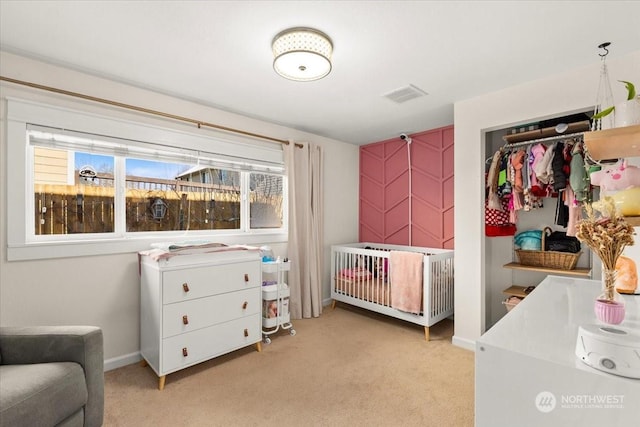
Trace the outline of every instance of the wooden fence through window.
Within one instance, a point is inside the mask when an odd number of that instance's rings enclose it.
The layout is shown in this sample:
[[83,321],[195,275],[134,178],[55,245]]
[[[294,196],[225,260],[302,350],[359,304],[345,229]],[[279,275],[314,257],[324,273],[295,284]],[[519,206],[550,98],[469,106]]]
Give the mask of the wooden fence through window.
[[[126,177],[126,232],[240,229],[240,189],[229,186],[183,181],[133,177]],[[113,176],[99,174],[94,178],[87,181],[77,178],[75,185],[35,184],[35,235],[52,235],[80,233],[104,233],[113,232],[115,227],[115,194]],[[278,227],[282,226],[282,195],[268,196],[252,193],[250,197],[251,215],[253,228]],[[164,206],[164,214],[160,217],[161,209],[154,212],[154,202]]]

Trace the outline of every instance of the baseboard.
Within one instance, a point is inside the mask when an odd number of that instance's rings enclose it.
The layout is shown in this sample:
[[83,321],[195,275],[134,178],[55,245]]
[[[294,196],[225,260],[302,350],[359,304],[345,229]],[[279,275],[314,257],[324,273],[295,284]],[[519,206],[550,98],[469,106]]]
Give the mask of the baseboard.
[[454,335],[452,338],[452,344],[465,349],[468,350],[475,352],[476,344],[475,340],[471,340],[466,338],[461,338]]
[[136,363],[142,360],[140,352],[136,352],[128,354],[105,360],[104,363],[104,370],[105,372],[119,368],[125,366]]

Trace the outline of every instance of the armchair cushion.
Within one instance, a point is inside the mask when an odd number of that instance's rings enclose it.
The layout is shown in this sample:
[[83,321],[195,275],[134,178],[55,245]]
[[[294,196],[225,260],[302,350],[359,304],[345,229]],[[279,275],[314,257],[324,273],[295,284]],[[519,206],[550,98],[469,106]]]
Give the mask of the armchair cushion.
[[54,426],[71,416],[87,403],[87,391],[84,372],[79,364],[72,362],[56,362],[49,363],[22,365],[0,365],[0,375],[2,382],[0,389],[4,391],[11,390],[11,392],[4,393],[0,396],[2,410],[0,418],[3,425]]
[[[10,402],[16,403],[16,395],[28,396],[31,389],[29,405],[45,411],[49,394],[63,389],[72,391],[63,391],[69,395],[69,403],[74,402],[78,404],[72,419],[78,419],[78,411],[83,414],[84,426],[99,426],[103,424],[104,408],[104,370],[103,337],[101,328],[90,326],[31,326],[29,327],[0,327],[0,361],[0,425],[14,425],[5,423],[5,411],[11,411]],[[54,400],[48,408],[64,412],[64,405],[57,405]],[[22,381],[18,380],[16,370],[21,370]],[[80,372],[83,383],[82,387],[77,383]],[[55,376],[57,381],[50,381],[49,376]],[[21,423],[18,425],[38,425]],[[40,399],[40,395],[48,397]],[[84,405],[79,403],[84,400]],[[67,419],[63,424],[71,420]]]

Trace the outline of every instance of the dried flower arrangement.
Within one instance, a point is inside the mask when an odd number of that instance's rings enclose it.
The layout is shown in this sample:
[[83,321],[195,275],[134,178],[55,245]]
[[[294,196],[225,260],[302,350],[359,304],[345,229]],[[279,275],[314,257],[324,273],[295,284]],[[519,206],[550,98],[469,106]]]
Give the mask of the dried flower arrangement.
[[634,229],[619,213],[614,200],[610,197],[606,197],[600,201],[585,205],[586,217],[578,222],[576,236],[579,240],[587,245],[601,260],[603,264],[603,284],[604,298],[611,301],[614,299],[614,287],[616,262],[626,247],[634,244]]

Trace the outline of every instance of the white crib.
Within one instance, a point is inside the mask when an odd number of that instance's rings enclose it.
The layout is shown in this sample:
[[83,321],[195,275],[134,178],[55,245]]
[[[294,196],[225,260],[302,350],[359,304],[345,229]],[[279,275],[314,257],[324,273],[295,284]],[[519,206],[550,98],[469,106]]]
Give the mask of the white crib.
[[[424,326],[425,338],[429,342],[429,327],[443,319],[452,315],[454,311],[454,250],[371,243],[353,243],[332,246],[331,255],[331,270],[332,284],[331,288],[332,308],[335,308],[336,300]],[[423,271],[422,311],[418,314],[404,312],[391,307],[391,288],[393,284],[388,273],[390,262],[390,251],[420,252],[424,254]]]

